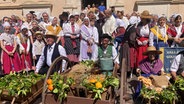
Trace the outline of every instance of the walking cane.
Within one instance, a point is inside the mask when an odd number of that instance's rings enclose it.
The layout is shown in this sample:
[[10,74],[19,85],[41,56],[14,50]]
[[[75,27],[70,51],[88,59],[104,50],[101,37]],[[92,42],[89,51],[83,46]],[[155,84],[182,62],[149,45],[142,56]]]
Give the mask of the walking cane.
[[36,62],[35,61],[37,60],[33,59],[33,65],[35,68],[36,64],[35,65]]

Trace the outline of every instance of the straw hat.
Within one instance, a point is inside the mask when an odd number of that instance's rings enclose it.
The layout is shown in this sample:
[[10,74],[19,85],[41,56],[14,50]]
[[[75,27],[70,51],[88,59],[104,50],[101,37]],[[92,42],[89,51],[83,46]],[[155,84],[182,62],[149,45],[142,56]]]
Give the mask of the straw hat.
[[154,54],[152,53],[157,54],[161,54],[162,52],[158,50],[155,50],[157,49],[153,46],[149,46],[151,47],[148,47],[146,52],[143,52],[143,55],[149,55],[147,54],[151,53]]
[[36,37],[38,35],[42,35],[44,34],[40,31],[36,31],[35,33]]
[[57,36],[57,35],[50,31],[48,31],[45,36],[45,38],[51,37],[56,38]]
[[150,19],[152,18],[152,14],[151,16],[148,10],[144,10],[141,14],[140,16],[141,18]]

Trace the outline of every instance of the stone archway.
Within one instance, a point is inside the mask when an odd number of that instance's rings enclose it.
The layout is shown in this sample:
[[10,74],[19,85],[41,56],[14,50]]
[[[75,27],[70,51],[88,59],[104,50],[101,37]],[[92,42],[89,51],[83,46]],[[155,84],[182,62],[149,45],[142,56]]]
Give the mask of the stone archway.
[[104,5],[107,6],[107,0],[81,0],[81,9],[85,9],[84,8],[88,6],[86,5],[91,5],[92,7],[92,4],[95,4],[97,8],[101,3],[102,2],[104,2]]

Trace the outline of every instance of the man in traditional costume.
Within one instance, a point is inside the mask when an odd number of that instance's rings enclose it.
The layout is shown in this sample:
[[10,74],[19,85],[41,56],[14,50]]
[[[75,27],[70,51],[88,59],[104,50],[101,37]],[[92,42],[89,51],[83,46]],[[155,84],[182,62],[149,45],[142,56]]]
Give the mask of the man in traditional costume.
[[[43,74],[47,73],[48,70],[54,60],[60,56],[62,56],[66,57],[66,52],[64,48],[60,45],[56,44],[55,42],[57,38],[56,35],[50,32],[48,32],[48,34],[47,32],[45,36],[47,43],[47,45],[43,48],[42,53],[40,57],[36,66],[35,74],[36,73]],[[52,73],[60,70],[58,69],[54,69],[52,72]],[[63,71],[64,71],[63,67],[62,70]]]
[[103,34],[101,38],[101,43],[98,49],[98,56],[100,63],[100,67],[103,73],[104,72],[106,74],[110,75],[112,74],[108,71],[112,71],[114,69],[114,65],[118,70],[119,66],[119,58],[116,50],[114,46],[112,45],[110,45],[110,41],[112,40],[111,36],[110,36],[107,34]]
[[106,17],[105,22],[102,28],[103,34],[109,34],[107,35],[112,36],[112,34],[115,30],[116,28],[116,20],[112,14],[111,10],[105,10],[105,12],[104,12]]
[[178,53],[178,55],[174,58],[170,68],[170,71],[172,78],[173,81],[177,80],[177,78],[179,75],[183,77],[184,77],[184,51],[182,51]]

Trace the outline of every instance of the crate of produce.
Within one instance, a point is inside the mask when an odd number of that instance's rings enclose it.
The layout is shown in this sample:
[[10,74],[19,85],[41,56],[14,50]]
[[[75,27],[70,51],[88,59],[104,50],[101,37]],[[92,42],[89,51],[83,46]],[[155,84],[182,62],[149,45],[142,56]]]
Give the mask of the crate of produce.
[[[178,95],[176,91],[175,86],[170,84],[169,81],[163,81],[165,80],[164,76],[156,76],[146,77],[141,76],[137,78],[142,82],[142,86],[141,90],[140,95],[143,99],[142,98],[142,102],[144,102],[144,104],[176,104],[178,101]],[[156,78],[160,78],[159,80]],[[154,79],[152,78],[157,77]],[[154,80],[156,79],[157,81]],[[163,77],[163,79],[161,78]]]
[[39,95],[42,93],[43,84],[44,80],[44,76],[35,74],[33,72],[28,74],[24,73],[17,73],[19,74],[12,73],[1,78],[0,83],[1,101],[9,101],[17,103],[26,104],[30,103],[32,101]]
[[94,62],[90,61],[80,63],[70,68],[68,66],[64,67],[69,69],[65,69],[65,71],[61,73],[56,72],[52,75],[50,70],[51,70],[59,68],[62,68],[62,66],[57,66],[63,64],[57,64],[64,61],[63,60],[68,64],[69,62],[67,58],[59,57],[61,58],[56,59],[50,67],[45,80],[43,89],[42,98],[42,103],[45,104],[73,104],[78,104],[80,103],[84,104],[88,103],[99,104],[114,104],[114,89],[115,87],[119,87],[119,79],[113,76],[108,76],[101,74],[96,70],[95,71]]

